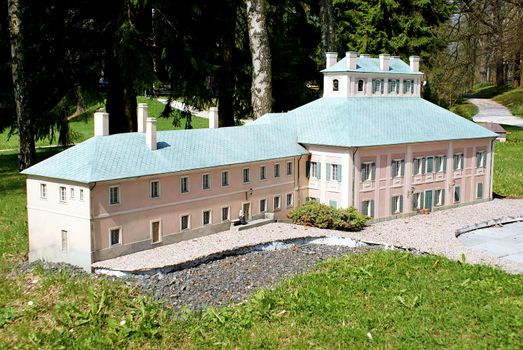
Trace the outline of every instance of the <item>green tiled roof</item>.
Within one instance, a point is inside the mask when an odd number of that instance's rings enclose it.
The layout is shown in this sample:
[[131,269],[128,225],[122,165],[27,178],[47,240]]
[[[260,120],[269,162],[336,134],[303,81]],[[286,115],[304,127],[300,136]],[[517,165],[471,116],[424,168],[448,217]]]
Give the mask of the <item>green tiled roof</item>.
[[420,75],[424,73],[418,72],[412,72],[409,65],[402,60],[398,58],[390,58],[389,63],[389,71],[381,71],[379,63],[379,58],[363,57],[357,57],[356,66],[356,70],[349,70],[347,65],[347,61],[346,57],[330,67],[321,71],[321,72],[325,73],[334,72],[349,72],[347,71],[366,73],[392,73],[409,74]]
[[128,133],[94,137],[66,150],[23,171],[24,174],[69,180],[85,183],[150,175],[229,165],[308,154],[306,150],[296,142],[296,135],[289,129],[271,125],[251,125],[246,126],[212,129],[161,131],[157,133],[158,149],[154,151],[147,148],[144,133]]
[[263,123],[278,125],[291,125],[296,129],[298,142],[304,144],[327,145],[345,147],[360,147],[451,140],[483,138],[495,138],[496,134],[447,110],[418,97],[329,97],[319,99],[289,112],[285,115],[269,114],[257,120],[254,124]]

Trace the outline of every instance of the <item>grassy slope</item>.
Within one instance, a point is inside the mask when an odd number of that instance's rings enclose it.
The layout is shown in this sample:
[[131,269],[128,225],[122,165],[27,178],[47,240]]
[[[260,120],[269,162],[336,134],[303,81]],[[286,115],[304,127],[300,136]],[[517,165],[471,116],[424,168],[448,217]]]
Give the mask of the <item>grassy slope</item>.
[[462,103],[454,105],[450,107],[450,111],[459,115],[467,119],[472,120],[472,117],[478,113],[478,108],[474,105],[466,101],[462,102]]
[[512,114],[516,116],[523,117],[523,88],[517,88],[504,93],[493,98],[496,101],[504,105],[511,110]]
[[[73,134],[73,138],[76,143],[81,142],[93,136],[94,127],[93,124],[93,113],[99,108],[104,106],[100,104],[89,107],[87,111],[73,121],[70,122],[70,128]],[[184,128],[183,121],[181,127],[174,127],[172,123],[173,118],[161,118],[160,115],[164,108],[164,104],[152,99],[139,96],[137,98],[138,103],[148,103],[149,116],[157,118],[157,130],[167,130]],[[14,135],[9,138],[7,130],[0,134],[0,149],[17,149],[18,145],[18,136]],[[208,122],[206,119],[198,117],[192,117],[192,124],[193,128],[208,128]],[[37,141],[37,146],[44,146],[56,144],[57,140],[55,139],[51,141],[47,139]]]
[[[118,281],[103,280],[84,275],[77,276],[39,271],[14,277],[8,274],[9,269],[23,258],[27,248],[23,177],[16,172],[16,155],[3,153],[0,157],[1,194],[0,209],[0,289],[0,348],[30,348],[53,349],[59,348],[102,349],[125,348],[137,349],[158,348],[289,348],[473,348],[516,348],[523,343],[523,316],[521,309],[523,302],[523,276],[515,276],[487,267],[463,265],[440,257],[417,257],[406,253],[386,251],[329,261],[312,273],[294,278],[281,284],[273,291],[263,290],[244,305],[218,309],[209,309],[200,314],[185,313],[177,314],[145,297]],[[52,151],[39,151],[39,157],[50,156]],[[366,335],[370,331],[373,341]]]
[[523,198],[523,129],[506,125],[502,126],[510,133],[507,137],[507,141],[502,143],[496,143],[495,147],[494,168],[494,178],[493,191],[498,195],[514,198]]

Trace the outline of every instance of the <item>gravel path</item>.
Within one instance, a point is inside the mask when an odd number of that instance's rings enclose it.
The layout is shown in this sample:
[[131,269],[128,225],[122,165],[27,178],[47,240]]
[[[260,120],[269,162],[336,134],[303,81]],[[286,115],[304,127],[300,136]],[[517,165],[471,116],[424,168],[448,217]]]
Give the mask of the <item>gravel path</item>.
[[512,216],[523,216],[523,200],[498,199],[492,201],[434,212],[429,215],[420,215],[373,224],[360,232],[344,232],[278,223],[271,224],[239,232],[228,231],[204,237],[160,247],[112,259],[95,263],[93,267],[124,271],[136,271],[152,269],[175,265],[190,261],[198,260],[210,255],[247,246],[279,240],[296,238],[329,236],[348,237],[364,241],[397,246],[444,256],[459,261],[463,253],[468,263],[480,263],[498,266],[509,272],[516,273],[523,273],[523,264],[489,256],[484,253],[465,247],[455,236],[457,230],[466,226],[489,220]]
[[523,119],[518,117],[513,116],[509,109],[498,103],[490,99],[485,99],[471,98],[467,100],[473,104],[477,106],[479,110],[477,114],[473,118],[473,122],[484,123],[494,123],[510,125],[517,126],[523,128]]

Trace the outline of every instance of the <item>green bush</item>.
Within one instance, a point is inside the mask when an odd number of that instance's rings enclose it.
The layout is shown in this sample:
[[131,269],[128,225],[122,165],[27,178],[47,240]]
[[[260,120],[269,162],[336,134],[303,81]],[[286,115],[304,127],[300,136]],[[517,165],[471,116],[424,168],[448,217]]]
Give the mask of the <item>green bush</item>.
[[351,207],[344,209],[337,209],[315,201],[309,201],[295,208],[288,214],[288,218],[295,224],[310,226],[321,228],[349,231],[358,231],[363,229],[369,217],[360,214],[355,208]]

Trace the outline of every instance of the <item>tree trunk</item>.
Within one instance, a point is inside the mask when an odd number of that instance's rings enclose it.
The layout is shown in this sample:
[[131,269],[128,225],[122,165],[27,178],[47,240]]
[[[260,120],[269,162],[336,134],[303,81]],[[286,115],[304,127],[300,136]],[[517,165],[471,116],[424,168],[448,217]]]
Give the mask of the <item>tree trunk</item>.
[[334,21],[334,12],[333,7],[332,0],[320,0],[320,14],[321,36],[321,40],[324,57],[326,52],[335,52],[336,50],[335,40]]
[[27,49],[25,23],[28,13],[27,5],[24,0],[9,0],[8,5],[8,10],[11,46],[11,58],[12,76],[17,119],[17,124],[19,136],[19,145],[18,166],[20,171],[34,164],[36,155],[33,126],[31,122],[32,113],[31,109],[30,77],[28,70],[27,55]]
[[253,69],[252,75],[251,96],[254,117],[255,119],[267,113],[271,112],[272,106],[272,81],[271,58],[268,34],[266,22],[266,9],[267,7],[266,0],[246,0],[249,40]]

